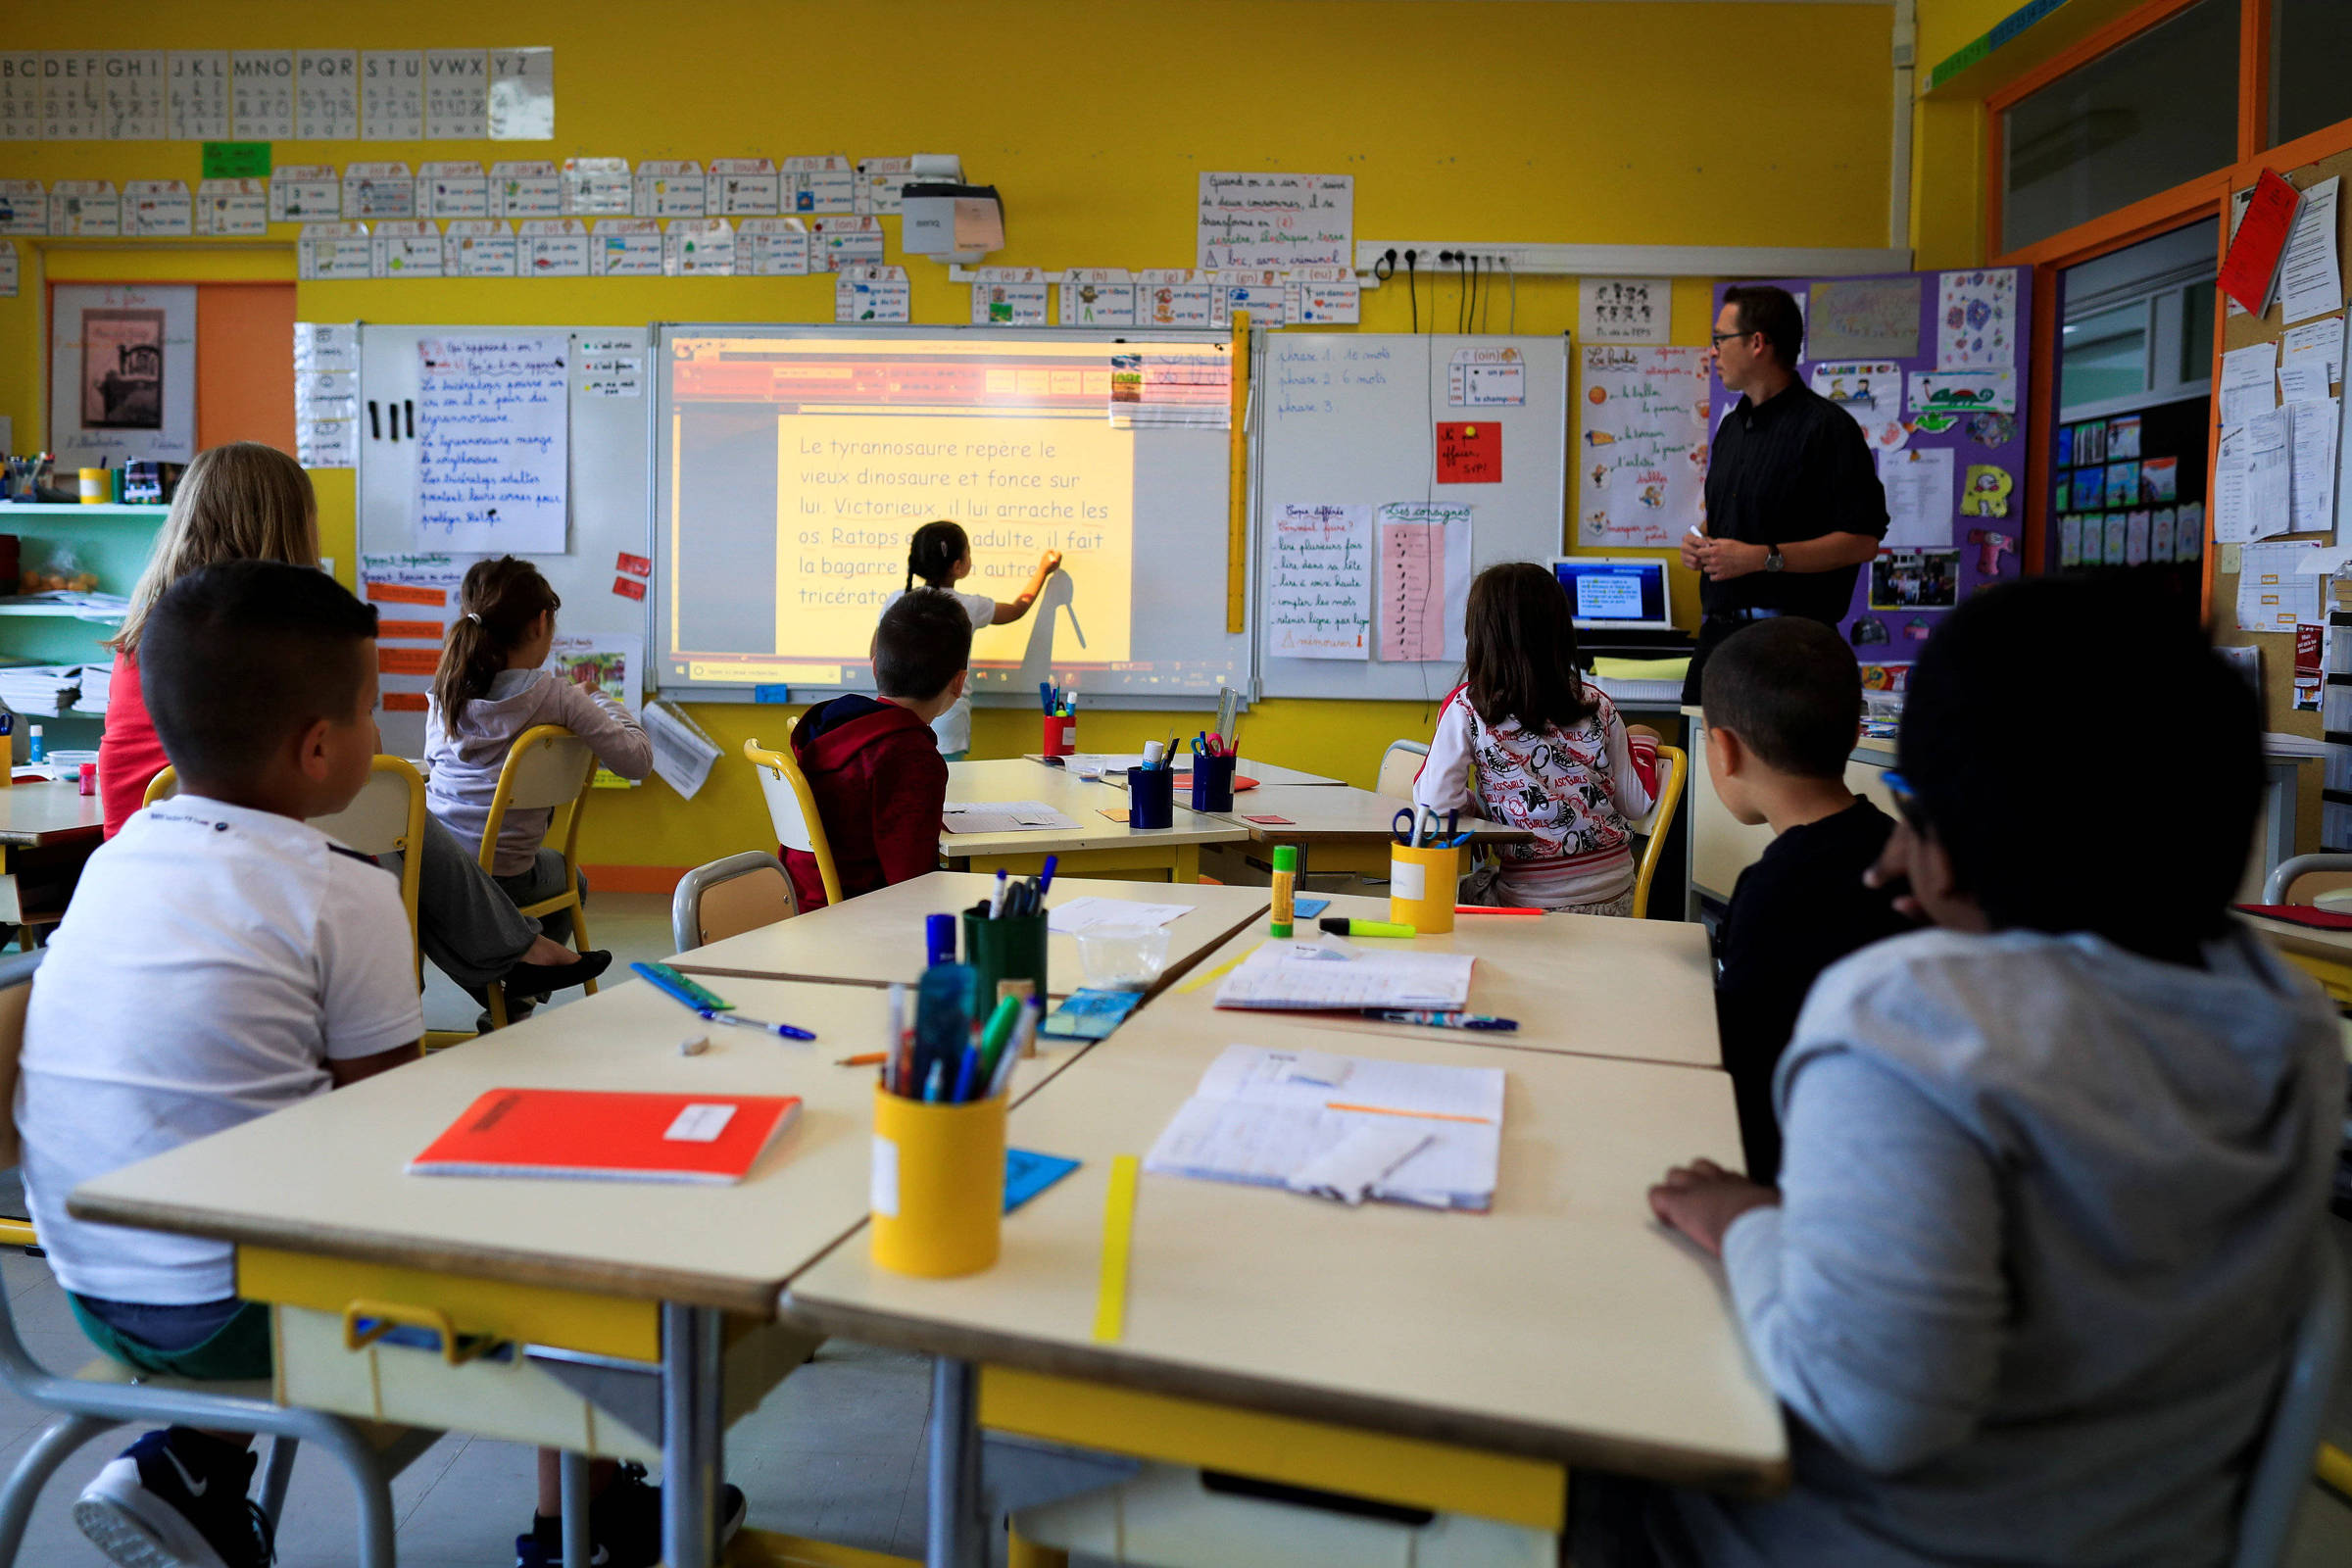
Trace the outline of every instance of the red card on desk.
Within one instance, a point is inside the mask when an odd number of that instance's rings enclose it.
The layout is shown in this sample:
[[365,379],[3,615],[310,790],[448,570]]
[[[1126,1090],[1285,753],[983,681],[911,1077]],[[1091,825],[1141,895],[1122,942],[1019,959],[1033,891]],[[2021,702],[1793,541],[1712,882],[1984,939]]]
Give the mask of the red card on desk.
[[1274,814],[1245,814],[1245,820],[1263,825],[1296,825],[1294,819]]
[[664,1094],[504,1088],[486,1092],[406,1168],[413,1174],[575,1178],[731,1184],[740,1181],[801,1110],[799,1097]]
[[2316,929],[2352,931],[2352,914],[2323,909],[2310,906],[2286,905],[2239,905],[2235,907],[2245,913]]

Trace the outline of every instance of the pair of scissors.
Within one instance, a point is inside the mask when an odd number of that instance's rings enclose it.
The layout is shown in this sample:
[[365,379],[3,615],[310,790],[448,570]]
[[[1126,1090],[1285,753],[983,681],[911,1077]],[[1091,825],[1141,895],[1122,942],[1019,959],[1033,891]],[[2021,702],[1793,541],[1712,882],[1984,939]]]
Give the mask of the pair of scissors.
[[1436,841],[1439,836],[1439,818],[1435,808],[1421,808],[1416,818],[1415,808],[1400,808],[1393,816],[1392,831],[1396,843],[1411,848],[1418,848]]

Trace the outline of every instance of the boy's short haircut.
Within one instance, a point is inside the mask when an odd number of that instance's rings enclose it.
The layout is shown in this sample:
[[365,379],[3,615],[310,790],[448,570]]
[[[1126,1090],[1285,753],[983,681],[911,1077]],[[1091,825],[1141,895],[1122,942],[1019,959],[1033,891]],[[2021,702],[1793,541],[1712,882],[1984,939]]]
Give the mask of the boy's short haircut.
[[1766,765],[1780,772],[1813,779],[1840,779],[1856,741],[1864,708],[1859,667],[1855,656],[1835,628],[1801,616],[1784,616],[1753,623],[1722,642],[1703,666],[1701,704],[1707,725],[1732,730]]
[[964,607],[953,594],[918,588],[900,597],[882,615],[873,640],[872,661],[879,694],[884,697],[928,701],[943,691],[957,673],[968,666],[973,628]]
[[2221,934],[2247,860],[2263,790],[2261,703],[2246,681],[2216,654],[2189,602],[2115,573],[2028,578],[1987,589],[1953,610],[1921,651],[1908,685],[1898,755],[1921,820],[1950,857],[1957,881],[1998,927],[2100,934],[2124,949],[2168,961],[2192,961],[2199,945]]
[[321,718],[347,723],[356,711],[366,669],[361,643],[377,635],[377,613],[320,570],[279,563],[248,560],[212,564],[181,578],[163,593],[151,612],[137,652],[142,694],[167,755],[182,776],[209,781],[248,779],[281,747]]

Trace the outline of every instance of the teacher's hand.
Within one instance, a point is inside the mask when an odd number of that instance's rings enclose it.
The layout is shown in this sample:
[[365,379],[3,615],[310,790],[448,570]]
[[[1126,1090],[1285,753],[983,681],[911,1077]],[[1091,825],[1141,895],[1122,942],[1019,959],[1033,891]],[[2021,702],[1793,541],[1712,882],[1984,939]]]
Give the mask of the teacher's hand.
[[1681,537],[1680,548],[1681,563],[1687,569],[1702,569],[1703,562],[1701,552],[1704,546],[1710,542],[1705,535],[1693,530],[1689,530]]
[[1762,571],[1769,552],[1768,546],[1728,539],[1709,539],[1698,545],[1699,565],[1710,580],[1723,581]]

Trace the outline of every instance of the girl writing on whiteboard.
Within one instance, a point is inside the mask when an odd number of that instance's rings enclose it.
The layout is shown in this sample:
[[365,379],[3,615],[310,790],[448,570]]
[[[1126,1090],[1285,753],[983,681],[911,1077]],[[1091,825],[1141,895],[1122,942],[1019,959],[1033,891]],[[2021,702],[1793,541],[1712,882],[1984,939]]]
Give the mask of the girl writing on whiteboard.
[[[549,672],[559,596],[530,563],[510,556],[478,561],[466,572],[460,591],[460,615],[448,632],[426,711],[427,807],[433,816],[466,844],[480,844],[503,768],[515,739],[537,725],[563,725],[587,743],[601,764],[627,779],[643,779],[651,770],[653,750],[639,723],[626,708],[590,684]],[[542,845],[553,814],[550,808],[507,810],[491,866],[497,885],[520,907],[555,896],[567,887],[564,855]],[[544,933],[562,942],[571,931],[570,911],[560,909],[544,917]]]
[[[1062,560],[1058,551],[1045,551],[1026,589],[1012,601],[1001,602],[985,595],[963,592],[955,586],[972,570],[971,550],[965,529],[951,520],[935,520],[918,527],[909,543],[906,587],[884,603],[885,611],[906,593],[924,590],[950,594],[965,611],[975,629],[1017,621],[1025,616]],[[961,697],[931,724],[942,757],[951,762],[962,760],[970,749],[971,710],[968,695]]]
[[[309,476],[293,459],[264,443],[234,442],[202,451],[185,470],[117,638],[115,670],[100,747],[100,782],[107,836],[112,837],[142,805],[145,793],[168,760],[145,707],[139,676],[138,649],[147,616],[166,589],[187,574],[220,562],[258,559],[315,567],[319,562],[315,498]],[[470,841],[464,844],[438,823],[428,823],[420,846],[418,932],[423,952],[459,985],[477,992],[491,981],[504,981],[512,992],[535,994],[575,986],[595,977],[612,961],[609,952],[579,956],[545,936],[480,869]]]
[[[1500,846],[1499,904],[1606,916],[1630,914],[1635,875],[1629,823],[1648,811],[1655,783],[1656,733],[1624,724],[1609,698],[1580,677],[1571,603],[1550,571],[1532,563],[1492,566],[1474,578],[1467,601],[1465,679],[1446,699],[1414,794],[1416,805],[1446,811],[1462,808],[1533,833],[1533,840]],[[1479,775],[1474,790],[1468,776],[1473,762]]]

